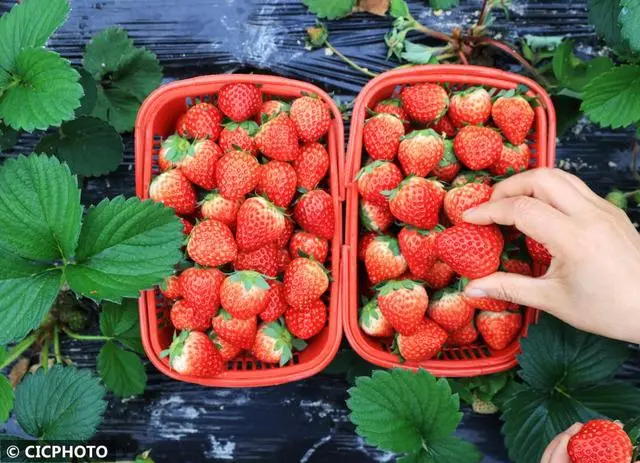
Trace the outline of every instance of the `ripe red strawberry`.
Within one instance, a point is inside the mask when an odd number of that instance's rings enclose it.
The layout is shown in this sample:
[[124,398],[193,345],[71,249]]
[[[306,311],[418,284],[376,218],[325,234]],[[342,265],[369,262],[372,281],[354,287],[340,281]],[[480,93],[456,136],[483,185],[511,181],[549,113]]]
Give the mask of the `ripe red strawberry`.
[[323,100],[315,96],[303,96],[293,101],[290,111],[290,118],[294,123],[299,137],[304,143],[315,142],[322,138],[328,132],[331,122],[331,114],[328,107]]
[[602,419],[595,419],[586,423],[580,430],[580,431],[570,438],[567,448],[571,463],[631,463],[634,449],[631,441],[628,435],[619,425],[614,422]]
[[495,163],[500,157],[502,150],[502,139],[499,133],[488,127],[466,126],[459,131],[454,140],[454,150],[457,157],[465,166],[472,170],[480,170],[488,167]]
[[193,183],[206,189],[214,189],[216,185],[215,173],[217,160],[224,154],[216,143],[210,140],[202,140],[191,143],[186,139],[176,135],[171,135],[163,144],[163,153],[166,160],[174,165]]
[[266,303],[265,308],[259,315],[260,319],[266,322],[271,322],[276,320],[286,312],[289,308],[289,306],[286,301],[283,284],[278,281],[272,281],[269,281],[270,288],[266,298]]
[[245,320],[234,318],[224,310],[220,310],[218,314],[212,319],[212,326],[215,333],[221,338],[236,346],[245,349],[251,349],[255,340],[257,329],[257,321],[256,317],[252,317]]
[[480,333],[489,347],[495,350],[502,350],[511,344],[517,337],[520,332],[522,324],[522,315],[518,312],[497,312],[481,311],[476,318],[476,324]]
[[293,357],[292,348],[294,347],[298,350],[302,350],[307,345],[302,341],[294,338],[288,330],[278,322],[273,322],[269,323],[264,323],[259,327],[255,342],[251,351],[254,357],[261,362],[278,364],[282,366],[288,363]]
[[295,226],[293,222],[290,218],[285,216],[284,226],[276,242],[277,246],[280,248],[284,248],[288,246],[291,237],[294,231]]
[[400,139],[405,133],[403,122],[400,119],[393,115],[383,113],[372,117],[366,121],[363,130],[363,140],[364,146],[368,154],[375,160],[392,160],[396,157],[400,143]]
[[230,361],[234,359],[242,352],[242,348],[234,345],[225,340],[214,333],[211,333],[210,336],[215,346],[218,350],[223,361],[225,362]]
[[256,272],[252,271],[238,271],[227,277],[223,282],[220,289],[220,297],[222,308],[228,312],[232,317],[244,320],[254,317],[264,310],[266,303],[266,296],[270,288],[263,276]]
[[297,175],[298,187],[308,190],[315,189],[320,182],[327,174],[330,164],[330,157],[327,151],[323,145],[314,142],[306,144],[302,147],[298,156],[294,161],[293,165]]
[[417,229],[413,227],[403,227],[398,235],[398,241],[401,252],[405,258],[412,275],[418,279],[423,280],[435,263],[437,259],[435,240],[436,236],[439,231],[437,228],[430,231]]
[[177,214],[184,215],[190,215],[196,210],[196,193],[191,183],[179,170],[171,170],[161,174],[152,180],[149,190],[150,198],[155,202],[163,203],[165,206],[173,208]]
[[182,289],[180,283],[180,279],[177,275],[172,275],[167,278],[163,284],[159,288],[161,293],[164,297],[168,299],[175,300],[182,296]]
[[179,217],[180,220],[183,226],[183,234],[188,236],[191,232],[193,228],[193,223],[181,217]]
[[471,279],[481,278],[497,271],[500,264],[500,258],[504,245],[504,240],[498,227],[494,225],[481,226],[467,223],[461,223],[450,228],[439,234],[436,239],[436,246],[439,257],[450,266],[453,271],[462,276]]
[[437,133],[430,129],[416,130],[403,137],[398,150],[398,159],[406,175],[416,175],[422,177],[426,177],[438,164],[443,157],[445,148],[443,140]]
[[281,235],[285,226],[285,218],[283,212],[267,200],[262,197],[253,197],[246,200],[239,209],[237,217],[237,222],[236,239],[239,250],[247,252],[256,250],[268,244],[276,242]]
[[235,228],[237,213],[243,201],[241,200],[229,200],[225,198],[217,191],[213,191],[207,195],[201,203],[201,213],[203,218],[216,220],[225,224],[232,228]]
[[377,337],[389,337],[394,334],[395,330],[383,315],[379,308],[376,297],[363,306],[360,312],[359,319],[359,326],[364,332],[370,336]]
[[184,330],[206,331],[210,326],[211,322],[211,318],[213,314],[198,307],[184,300],[178,300],[172,305],[170,312],[170,319],[172,324],[177,331]]
[[303,257],[308,256],[321,263],[325,262],[327,258],[329,249],[329,244],[327,240],[316,236],[307,232],[299,231],[292,236],[289,246],[290,255],[296,257],[301,256]]
[[409,117],[406,112],[402,106],[402,101],[398,98],[394,98],[383,100],[377,103],[373,109],[373,112],[376,113],[389,114],[394,115],[404,122],[405,129],[409,129]]
[[531,258],[534,262],[544,266],[548,266],[551,264],[552,256],[545,246],[533,239],[527,236],[525,239],[526,246],[528,251]]
[[242,151],[230,151],[218,160],[216,168],[216,183],[221,194],[228,200],[238,200],[243,199],[246,194],[254,190],[258,182],[260,166],[256,158],[249,153]]
[[243,83],[237,82],[224,85],[220,90],[218,94],[218,106],[223,113],[232,120],[236,122],[241,122],[249,119],[260,111],[262,104],[262,95],[260,90],[257,85],[249,83]]
[[400,277],[408,268],[405,257],[401,253],[397,239],[384,235],[375,238],[368,246],[365,255],[365,265],[370,281],[374,284],[384,281]]
[[492,109],[492,117],[495,124],[501,131],[507,140],[513,145],[517,146],[523,144],[532,126],[535,116],[534,111],[529,103],[521,96],[513,97],[501,97],[496,100]]
[[449,97],[446,91],[440,85],[429,83],[424,83],[405,87],[401,92],[401,97],[404,108],[410,118],[417,122],[426,123],[431,123],[442,117],[446,113],[449,106]]
[[426,291],[423,286],[411,280],[392,280],[383,285],[379,290],[377,297],[378,305],[382,314],[398,333],[405,335],[411,335],[415,333],[419,330],[429,304],[429,299]]
[[475,309],[494,312],[502,312],[507,310],[512,306],[509,302],[501,300],[488,297],[472,298],[465,296],[465,299],[469,305]]
[[276,100],[268,100],[263,103],[258,114],[254,120],[259,124],[261,124],[274,117],[281,113],[286,113],[290,111],[290,105],[282,101]]
[[363,199],[369,202],[384,206],[388,206],[388,199],[383,193],[394,189],[403,181],[403,176],[400,170],[394,163],[385,161],[375,161],[362,168],[356,177],[359,192]]
[[206,334],[195,331],[183,331],[177,337],[175,336],[169,348],[161,353],[162,357],[169,357],[169,362],[172,369],[181,374],[189,376],[204,377],[213,377],[222,373],[224,367],[222,358],[218,350],[211,339]]
[[463,293],[454,288],[446,288],[435,293],[430,300],[427,313],[429,318],[434,321],[449,333],[453,333],[460,329],[469,323],[473,318],[475,310],[471,305],[467,304],[467,301]]
[[253,138],[256,134],[258,130],[258,125],[252,121],[245,121],[240,123],[236,122],[232,122],[225,125],[224,128],[220,134],[219,141],[220,148],[225,152],[239,150],[245,151],[256,157],[258,150]]
[[322,296],[329,286],[329,279],[325,270],[322,265],[315,261],[307,258],[298,257],[293,259],[286,269],[284,276],[284,287],[286,300],[289,305],[295,308],[302,308],[308,306],[314,301]]
[[502,259],[501,267],[503,271],[510,273],[514,273],[526,276],[532,276],[533,274],[531,267],[529,263],[523,260],[516,258],[511,258],[507,257]]
[[445,213],[454,225],[464,222],[462,213],[485,202],[489,201],[493,192],[493,188],[484,184],[478,183],[467,183],[469,184],[454,188],[446,193],[443,203]]
[[443,288],[449,285],[455,276],[455,273],[448,264],[440,260],[436,260],[435,264],[423,275],[423,279],[430,288],[435,290]]
[[448,344],[454,346],[464,346],[472,344],[477,341],[479,334],[476,328],[473,320],[472,320],[464,326],[453,333],[449,335]]
[[271,277],[276,277],[280,271],[279,260],[279,249],[275,243],[270,243],[254,251],[248,252],[239,251],[233,267],[237,270],[253,270],[264,275]]
[[491,114],[492,104],[490,95],[483,87],[473,87],[452,95],[448,115],[453,123],[457,127],[463,127],[467,125],[478,125],[487,122]]
[[487,185],[491,185],[492,181],[491,177],[487,172],[483,171],[471,171],[465,170],[455,177],[451,183],[451,187],[460,187],[465,185],[469,183],[479,183]]
[[213,316],[219,308],[220,302],[220,288],[225,276],[221,271],[215,268],[197,268],[193,267],[184,270],[180,276],[180,282],[182,289],[182,296],[184,300],[203,312],[207,313],[209,318]]
[[432,124],[431,123],[431,128],[438,133],[442,135],[446,135],[448,137],[453,137],[457,134],[457,129],[449,117],[445,115]]
[[283,248],[278,250],[278,266],[279,270],[278,273],[283,273],[286,269],[291,261],[291,257],[288,250]]
[[257,190],[261,194],[266,195],[268,199],[277,206],[285,208],[288,207],[296,193],[298,181],[296,173],[293,166],[289,163],[281,161],[271,161],[261,166]]
[[213,141],[217,140],[222,129],[221,123],[223,119],[223,115],[214,105],[204,102],[196,104],[189,108],[185,114],[178,120],[177,127],[177,131],[180,136],[195,139],[208,139]]
[[236,260],[238,249],[232,233],[228,226],[220,222],[213,220],[206,220],[197,224],[191,232],[187,246],[187,252],[190,258],[198,264],[204,266],[215,267]]
[[509,175],[527,170],[529,166],[531,155],[528,145],[524,143],[518,146],[514,146],[506,143],[503,146],[500,157],[490,168],[490,170],[493,175],[502,176]]
[[360,204],[360,219],[363,226],[368,230],[381,233],[385,232],[394,222],[394,218],[390,210],[388,205],[381,205],[363,200]]
[[298,142],[298,135],[293,123],[285,113],[281,114],[270,120],[260,127],[255,139],[256,144],[260,152],[271,159],[283,161],[293,161],[297,159],[300,149]]
[[438,165],[433,168],[433,173],[440,181],[447,182],[451,182],[456,176],[461,169],[461,165],[454,153],[453,148],[453,142],[450,140],[444,140],[444,154]]
[[447,332],[436,323],[428,319],[423,319],[419,325],[417,331],[410,335],[404,335],[399,333],[396,339],[396,345],[399,355],[406,361],[411,361],[418,362],[428,360],[434,357],[440,352],[447,340],[448,336]]
[[308,232],[328,240],[333,239],[335,228],[335,216],[333,200],[332,196],[323,190],[312,190],[301,196],[295,206],[294,213],[294,218],[298,225]]
[[358,258],[363,261],[365,260],[366,252],[368,248],[369,244],[373,242],[378,235],[377,233],[370,232],[359,237],[358,248]]
[[316,300],[307,306],[298,308],[291,308],[285,312],[285,320],[286,326],[290,333],[297,338],[305,340],[310,338],[320,333],[325,326],[327,321],[327,309],[324,303],[320,300]]
[[394,190],[389,199],[389,204],[391,212],[398,220],[405,223],[419,228],[428,230],[433,228],[438,224],[440,211],[445,193],[445,190],[439,182],[430,180],[420,177],[408,177]]

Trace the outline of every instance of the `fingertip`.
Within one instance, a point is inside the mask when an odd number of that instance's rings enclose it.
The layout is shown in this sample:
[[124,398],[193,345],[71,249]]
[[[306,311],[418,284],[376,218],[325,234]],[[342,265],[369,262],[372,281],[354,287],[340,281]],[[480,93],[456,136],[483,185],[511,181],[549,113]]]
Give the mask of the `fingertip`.
[[578,423],[575,423],[566,430],[565,433],[571,437],[576,434],[581,430],[584,425],[582,423],[576,422]]

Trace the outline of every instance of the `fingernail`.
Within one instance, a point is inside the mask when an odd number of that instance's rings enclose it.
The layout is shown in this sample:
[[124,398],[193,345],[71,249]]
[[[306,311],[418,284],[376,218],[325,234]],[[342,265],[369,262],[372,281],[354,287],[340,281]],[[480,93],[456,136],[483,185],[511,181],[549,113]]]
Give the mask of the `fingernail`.
[[462,216],[463,220],[465,220],[472,215],[475,210],[477,210],[477,207],[473,207],[473,208],[468,209],[465,211],[464,211]]
[[473,298],[477,298],[486,297],[487,293],[483,290],[479,288],[471,287],[467,287],[464,292],[465,295]]

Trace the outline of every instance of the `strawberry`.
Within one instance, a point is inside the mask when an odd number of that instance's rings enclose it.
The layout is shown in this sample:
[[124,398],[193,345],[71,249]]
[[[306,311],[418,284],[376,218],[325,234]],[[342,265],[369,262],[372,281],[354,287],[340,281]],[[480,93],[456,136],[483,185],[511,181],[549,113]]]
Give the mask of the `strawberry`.
[[486,123],[491,115],[492,103],[490,94],[483,87],[473,87],[452,95],[448,115],[453,123],[457,127],[463,127],[467,125],[478,125]]
[[398,150],[398,159],[406,175],[416,175],[422,177],[426,177],[438,164],[443,157],[445,148],[443,140],[437,133],[430,129],[416,130],[403,137]]
[[303,341],[293,338],[290,332],[278,322],[273,322],[269,323],[264,323],[259,327],[254,345],[251,350],[252,353],[257,360],[267,363],[275,363],[283,366],[293,358],[292,349],[294,347],[298,350],[302,350],[307,345]]
[[503,146],[500,157],[490,168],[491,174],[498,176],[503,176],[510,175],[527,170],[529,166],[531,155],[528,145],[524,143],[518,146],[514,146],[506,143]]
[[177,214],[184,215],[191,215],[196,209],[196,193],[191,183],[179,170],[170,170],[159,175],[152,180],[149,190],[149,196],[155,202],[163,203],[167,207],[173,208]]
[[307,190],[314,190],[327,173],[330,165],[330,157],[327,151],[323,145],[314,142],[306,144],[302,147],[298,156],[294,161],[293,165],[297,175],[298,187]]
[[513,97],[501,97],[496,100],[492,109],[492,117],[495,124],[501,131],[507,140],[513,145],[517,146],[523,143],[532,127],[535,115],[534,111],[526,99],[521,96]]
[[226,278],[223,282],[220,289],[220,299],[222,308],[228,312],[232,317],[244,320],[254,317],[264,310],[266,303],[266,296],[270,287],[262,275],[254,271],[237,271]]
[[293,259],[286,269],[284,276],[284,285],[285,297],[288,304],[295,308],[301,308],[306,307],[325,293],[329,286],[329,279],[326,271],[320,263],[307,258],[299,257]]
[[567,450],[572,463],[631,463],[633,455],[634,447],[627,433],[623,430],[621,426],[614,422],[602,419],[595,419],[588,422],[574,435],[569,440]]
[[262,104],[262,95],[260,90],[257,85],[249,83],[234,82],[223,86],[218,93],[218,105],[221,112],[235,122],[241,122],[249,119],[260,111]]
[[473,208],[485,202],[489,201],[493,192],[493,188],[484,184],[478,183],[469,183],[460,187],[453,188],[446,193],[443,203],[445,213],[454,225],[463,222],[463,213],[469,209]]
[[398,333],[405,335],[410,335],[415,333],[419,330],[429,304],[429,299],[426,291],[423,286],[411,280],[391,280],[386,283],[379,289],[377,297],[378,305],[382,314]]
[[447,332],[436,323],[428,319],[423,319],[418,326],[416,331],[411,335],[404,335],[399,333],[396,338],[396,346],[401,359],[418,362],[428,360],[434,357],[440,352],[447,340],[448,336]]
[[226,124],[220,134],[219,141],[219,146],[225,153],[229,151],[240,150],[245,151],[256,157],[258,150],[253,138],[256,134],[258,130],[258,125],[252,121],[245,121],[240,123],[237,122],[233,122]]
[[297,338],[305,340],[310,338],[320,333],[325,326],[327,321],[327,308],[321,300],[317,300],[305,307],[291,308],[285,312],[285,324],[290,333]]
[[504,349],[512,343],[517,337],[520,332],[522,324],[522,315],[518,312],[509,312],[511,311],[500,312],[480,311],[476,318],[476,323],[478,330],[483,337],[487,345],[494,350],[500,350]]
[[276,320],[286,312],[289,307],[286,301],[283,284],[278,281],[269,281],[270,288],[266,297],[266,303],[265,308],[259,315],[260,319],[266,322],[271,322]]
[[250,349],[254,343],[257,331],[257,321],[256,317],[252,317],[245,320],[234,318],[224,310],[220,310],[218,314],[212,319],[212,326],[215,333],[221,338],[238,347],[245,349]]
[[182,296],[182,289],[180,283],[180,279],[177,275],[172,275],[167,278],[163,284],[159,288],[162,295],[166,298],[172,300],[176,300]]
[[328,240],[333,239],[335,228],[335,217],[333,197],[323,190],[312,190],[301,196],[295,206],[294,213],[294,218],[298,225],[308,232]]
[[268,244],[276,242],[281,235],[285,226],[285,218],[283,212],[267,200],[262,197],[253,197],[246,200],[239,209],[237,217],[237,222],[236,239],[239,250],[247,252],[254,251]]
[[447,182],[451,182],[461,169],[461,165],[454,153],[453,148],[453,142],[450,140],[444,140],[444,155],[438,164],[433,169],[433,173],[440,181]]
[[373,109],[373,112],[377,114],[390,114],[395,116],[404,122],[405,131],[409,128],[409,118],[406,112],[402,106],[402,101],[398,98],[394,98],[383,100],[377,103]]
[[278,250],[278,273],[282,273],[284,272],[291,261],[291,257],[288,250],[283,248]]
[[407,224],[423,229],[432,229],[438,224],[440,211],[445,193],[445,190],[439,182],[425,179],[421,177],[408,177],[392,192],[389,198],[389,204],[391,212],[398,220]]
[[413,227],[403,227],[398,235],[398,241],[401,253],[405,258],[413,277],[422,280],[435,263],[437,259],[435,244],[435,238],[439,230],[435,229],[430,231],[417,229]]
[[187,246],[187,252],[190,258],[199,265],[214,267],[236,260],[238,249],[232,233],[228,226],[215,220],[206,220],[197,224],[191,232]]
[[465,170],[455,177],[451,183],[451,187],[460,187],[465,185],[469,183],[479,183],[487,185],[491,185],[492,181],[491,177],[487,172],[483,171],[469,171]]
[[533,261],[543,266],[548,266],[551,264],[552,256],[545,246],[540,243],[532,238],[527,236],[525,239],[526,246],[530,256]]
[[453,333],[465,326],[472,320],[475,312],[474,308],[468,304],[466,299],[462,293],[456,289],[450,287],[437,292],[432,296],[427,313],[429,317],[449,333]]
[[214,333],[210,333],[210,337],[218,350],[224,363],[230,361],[234,359],[242,352],[242,348],[234,345],[225,340]]
[[[455,273],[448,264],[437,259],[433,266],[421,277],[431,289],[440,289],[449,285],[455,276]],[[417,274],[415,278],[421,278]]]
[[288,246],[289,242],[294,231],[295,226],[292,220],[287,216],[285,216],[284,226],[276,242],[276,243],[279,248],[284,248]]
[[503,145],[501,135],[491,128],[474,126],[466,126],[459,131],[454,140],[454,151],[458,159],[471,170],[480,170],[488,167],[495,163],[500,157]]
[[210,327],[211,319],[213,314],[198,307],[184,300],[178,300],[172,305],[170,312],[170,319],[173,326],[176,330],[186,330],[205,331]]
[[329,248],[329,244],[327,240],[303,231],[298,231],[293,235],[289,244],[289,251],[291,256],[312,257],[316,262],[324,263],[327,259]]
[[293,161],[297,159],[300,151],[296,129],[293,123],[285,113],[281,114],[270,120],[261,126],[255,138],[256,145],[261,153],[271,159],[283,161]]
[[218,160],[216,168],[216,181],[219,190],[223,197],[232,201],[243,199],[246,194],[254,190],[258,182],[260,166],[256,158],[249,153],[242,151],[230,151]]
[[173,162],[168,160],[166,157],[167,148],[161,146],[160,150],[158,154],[158,166],[161,171],[164,172],[168,170],[172,169],[176,167],[176,164]]
[[362,168],[356,177],[359,192],[363,199],[371,203],[388,206],[388,198],[382,193],[394,189],[403,181],[403,176],[400,170],[394,163],[385,161],[375,161]]
[[455,346],[464,346],[472,344],[477,341],[479,334],[476,328],[473,318],[470,322],[465,325],[449,335],[448,344]]
[[478,397],[474,394],[473,399],[471,406],[474,413],[481,415],[493,415],[499,412],[500,408],[497,405],[490,401],[483,400]]
[[405,132],[403,122],[394,115],[386,114],[379,114],[374,116],[366,121],[363,130],[363,140],[364,146],[368,154],[375,160],[392,160],[396,157],[402,136],[404,136]]
[[374,284],[384,281],[400,277],[408,268],[406,259],[401,253],[397,239],[385,235],[378,236],[368,245],[365,255],[365,265],[370,281]]
[[229,200],[225,198],[217,191],[213,191],[208,194],[200,204],[201,209],[201,214],[204,219],[212,219],[223,223],[232,228],[235,228],[236,220],[238,211],[243,201],[241,200]]
[[183,226],[183,234],[188,236],[191,232],[194,226],[192,222],[181,217],[179,217],[180,220]]
[[509,273],[514,273],[526,276],[533,276],[531,265],[527,262],[523,260],[516,258],[508,258],[503,258],[501,265],[502,270]]
[[222,358],[218,350],[211,339],[205,334],[197,331],[183,331],[177,336],[175,336],[169,348],[161,353],[162,357],[169,357],[169,363],[172,369],[183,375],[201,377],[213,377],[222,373],[224,368]]
[[280,271],[279,260],[279,249],[275,243],[270,243],[254,251],[248,252],[239,251],[236,259],[234,263],[234,268],[237,270],[253,270],[264,275],[271,277],[276,277]]
[[213,268],[197,268],[193,267],[184,270],[180,276],[180,282],[182,289],[182,296],[184,300],[192,305],[197,309],[207,313],[210,319],[219,308],[220,300],[220,287],[226,276],[220,270]]
[[185,114],[178,120],[177,127],[177,131],[180,136],[195,139],[208,139],[215,142],[218,138],[222,129],[221,123],[223,119],[223,115],[214,105],[204,102],[196,104],[189,108]]
[[394,334],[395,330],[382,314],[375,297],[366,304],[361,309],[359,317],[359,327],[368,335],[374,337],[389,337]]
[[447,115],[445,115],[432,124],[431,123],[431,128],[438,133],[442,135],[446,135],[448,137],[453,137],[456,135],[457,131],[456,127],[451,120]]
[[255,120],[259,125],[274,117],[281,113],[286,113],[290,111],[290,105],[282,101],[276,100],[268,100],[263,103],[258,114],[255,119]]
[[210,140],[202,140],[191,143],[187,140],[177,135],[172,135],[163,143],[164,157],[173,164],[193,183],[206,189],[213,189],[216,185],[215,170],[216,172],[216,163],[223,153],[219,146],[214,142]]
[[261,166],[257,190],[259,193],[264,195],[277,206],[284,208],[288,207],[296,193],[298,184],[297,177],[294,167],[289,163],[281,161],[271,161]]
[[486,311],[495,312],[502,312],[507,310],[512,306],[509,302],[501,300],[488,297],[483,297],[475,298],[465,297],[466,302],[475,309]]
[[440,85],[429,83],[423,83],[415,85],[404,87],[401,92],[401,97],[404,109],[412,120],[422,123],[431,123],[442,117],[446,113],[449,106],[449,97],[446,91]]
[[368,230],[381,233],[386,231],[394,222],[394,218],[390,210],[388,205],[381,205],[363,200],[360,204],[360,219],[363,226]]
[[370,232],[359,237],[358,246],[358,259],[364,261],[368,247],[375,239],[379,235],[376,233]]
[[303,96],[293,101],[290,111],[290,118],[294,123],[299,137],[304,143],[315,142],[322,138],[328,132],[331,122],[331,114],[327,105],[319,98],[315,96]]

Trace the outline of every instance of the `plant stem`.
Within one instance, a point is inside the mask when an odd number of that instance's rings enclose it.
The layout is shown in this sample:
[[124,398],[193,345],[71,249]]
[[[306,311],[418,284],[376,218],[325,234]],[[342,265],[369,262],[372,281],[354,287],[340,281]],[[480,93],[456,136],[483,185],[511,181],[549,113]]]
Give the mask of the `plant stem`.
[[416,30],[418,30],[426,35],[446,42],[453,43],[454,41],[453,37],[447,34],[431,29],[416,21],[414,26]]
[[63,363],[63,362],[60,345],[60,341],[59,334],[60,328],[58,324],[54,325],[53,335],[54,353],[56,361],[56,363]]
[[469,63],[469,62],[465,54],[461,49],[458,53],[458,55],[461,61],[464,65],[468,65]]
[[10,351],[4,361],[0,365],[0,369],[4,368],[20,357],[38,338],[38,333],[34,332],[19,343]]
[[112,339],[111,337],[99,335],[84,335],[76,333],[70,330],[66,327],[62,325],[62,330],[70,337],[77,340],[88,341],[108,341]]
[[49,347],[50,341],[49,337],[46,337],[43,343],[40,353],[40,362],[43,369],[46,372],[48,369]]
[[489,11],[490,0],[484,0],[479,18],[477,22],[477,27],[480,27],[484,25]]
[[378,74],[358,65],[339,51],[327,40],[325,44],[332,52],[344,61],[350,66],[366,75],[374,78],[378,76]]

